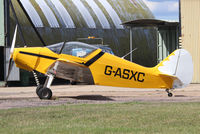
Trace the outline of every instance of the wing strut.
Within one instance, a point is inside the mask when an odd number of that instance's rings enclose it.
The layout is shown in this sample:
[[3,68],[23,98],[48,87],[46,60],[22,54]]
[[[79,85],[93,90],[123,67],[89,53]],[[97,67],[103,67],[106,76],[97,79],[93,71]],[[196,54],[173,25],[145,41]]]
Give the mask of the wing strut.
[[47,46],[43,39],[42,38],[40,34],[37,30],[37,29],[33,23],[31,19],[23,6],[20,0],[17,0],[19,4],[26,16],[28,20],[32,26],[34,30],[36,33],[36,34],[40,40],[42,42],[43,46]]
[[10,3],[11,9],[12,11],[17,24],[19,30],[20,36],[24,44],[24,46],[27,46],[25,39],[23,35],[23,33],[20,25],[18,19],[14,8],[11,0],[9,0],[9,5]]

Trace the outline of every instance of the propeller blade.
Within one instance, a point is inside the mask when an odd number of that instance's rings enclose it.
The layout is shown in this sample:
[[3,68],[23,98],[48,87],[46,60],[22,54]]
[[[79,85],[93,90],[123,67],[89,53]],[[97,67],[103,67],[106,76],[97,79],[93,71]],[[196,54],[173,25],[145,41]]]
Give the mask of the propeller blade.
[[15,62],[11,59],[13,58],[10,58],[8,67],[8,71],[5,82],[7,83],[9,77],[14,63]]
[[8,67],[8,72],[5,80],[6,84],[7,87],[7,82],[11,72],[14,62],[12,58],[12,57],[14,50],[16,41],[17,29],[18,28],[17,25],[16,25],[14,34],[11,47],[10,51],[10,55]]
[[[10,51],[10,55],[11,55],[13,54],[15,46],[16,41],[17,29],[18,28],[17,25],[16,25],[14,34],[11,47]],[[12,56],[10,56],[10,57],[11,57]]]

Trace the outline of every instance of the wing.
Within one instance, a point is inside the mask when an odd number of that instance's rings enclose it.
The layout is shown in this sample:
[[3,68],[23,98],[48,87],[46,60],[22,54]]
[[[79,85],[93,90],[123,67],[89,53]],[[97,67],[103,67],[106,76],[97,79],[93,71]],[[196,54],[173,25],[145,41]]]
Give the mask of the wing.
[[58,59],[49,67],[48,72],[49,73],[56,75],[54,76],[56,77],[68,80],[70,80],[86,84],[94,84],[94,82],[92,74],[89,68],[86,66],[82,64],[67,60],[63,59]]

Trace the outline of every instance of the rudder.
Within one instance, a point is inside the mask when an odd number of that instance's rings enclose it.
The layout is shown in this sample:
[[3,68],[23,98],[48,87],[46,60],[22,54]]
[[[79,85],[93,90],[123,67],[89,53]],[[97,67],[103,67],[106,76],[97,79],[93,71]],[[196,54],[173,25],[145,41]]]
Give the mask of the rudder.
[[192,80],[193,74],[193,67],[192,58],[189,52],[184,49],[180,49],[176,50],[165,59],[159,64],[156,66],[161,73],[165,74],[170,75],[177,78],[173,83],[173,88],[181,88],[186,86],[190,84]]

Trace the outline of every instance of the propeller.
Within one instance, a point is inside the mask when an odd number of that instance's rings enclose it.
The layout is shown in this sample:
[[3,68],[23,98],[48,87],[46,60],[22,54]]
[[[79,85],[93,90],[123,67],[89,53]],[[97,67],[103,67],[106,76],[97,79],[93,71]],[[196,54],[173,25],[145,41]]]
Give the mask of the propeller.
[[13,54],[15,46],[16,41],[17,29],[18,29],[17,25],[16,25],[14,34],[11,47],[10,52],[9,62],[8,67],[8,71],[5,82],[6,82],[6,86],[7,86],[7,82],[10,74],[13,66],[14,64],[14,62],[12,58],[13,58]]

